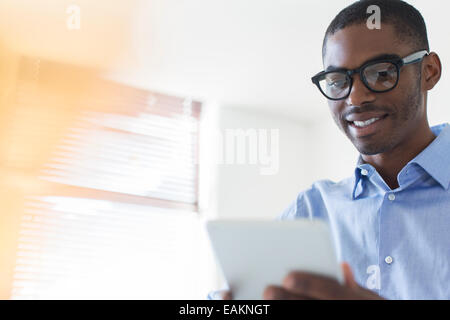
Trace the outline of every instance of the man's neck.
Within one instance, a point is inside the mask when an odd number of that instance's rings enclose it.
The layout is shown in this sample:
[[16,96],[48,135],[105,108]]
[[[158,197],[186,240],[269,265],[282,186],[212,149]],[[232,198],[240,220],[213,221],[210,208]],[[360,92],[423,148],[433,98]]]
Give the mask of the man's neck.
[[364,162],[371,164],[377,171],[386,183],[392,190],[398,188],[399,186],[397,179],[398,174],[406,164],[410,161],[426,148],[436,137],[427,124],[425,129],[416,131],[416,137],[411,139],[401,145],[396,147],[388,152],[367,156],[369,155],[361,155]]

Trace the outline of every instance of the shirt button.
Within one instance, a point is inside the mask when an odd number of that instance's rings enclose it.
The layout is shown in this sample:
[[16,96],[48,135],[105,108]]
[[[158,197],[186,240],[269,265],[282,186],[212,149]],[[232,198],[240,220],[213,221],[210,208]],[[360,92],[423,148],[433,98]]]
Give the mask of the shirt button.
[[391,201],[395,200],[395,195],[391,193],[391,194],[388,195],[388,199]]
[[362,175],[367,176],[368,174],[368,170],[364,169],[362,169],[361,172]]
[[393,260],[391,256],[387,256],[385,259],[385,261],[387,264],[391,264],[393,261]]

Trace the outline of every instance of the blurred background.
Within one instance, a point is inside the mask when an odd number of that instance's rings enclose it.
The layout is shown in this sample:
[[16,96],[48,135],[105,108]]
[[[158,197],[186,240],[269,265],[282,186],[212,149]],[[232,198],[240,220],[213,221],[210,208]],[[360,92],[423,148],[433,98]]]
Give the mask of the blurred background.
[[[324,33],[330,21],[340,10],[354,1],[236,0],[97,0],[0,0],[0,299],[205,299],[208,291],[222,287],[223,281],[205,234],[204,221],[210,219],[274,219],[293,201],[298,193],[320,179],[339,180],[351,175],[358,154],[337,128],[328,112],[327,104],[309,78],[322,69],[321,48]],[[431,49],[440,55],[443,66],[443,77],[429,96],[429,118],[431,126],[450,120],[445,91],[450,81],[446,67],[450,57],[450,29],[447,25],[448,1],[410,0],[423,15],[427,24]]]

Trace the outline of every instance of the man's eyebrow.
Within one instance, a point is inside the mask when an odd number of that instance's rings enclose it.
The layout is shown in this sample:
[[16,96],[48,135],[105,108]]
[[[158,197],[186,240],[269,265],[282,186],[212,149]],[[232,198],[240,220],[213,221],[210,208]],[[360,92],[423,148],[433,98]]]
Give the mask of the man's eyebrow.
[[[378,60],[389,59],[396,59],[401,58],[396,54],[379,54],[379,55],[371,57],[365,61],[359,66],[361,66],[369,62]],[[333,66],[335,65],[329,65],[325,70],[326,72],[330,71],[341,70],[350,70],[343,67]]]

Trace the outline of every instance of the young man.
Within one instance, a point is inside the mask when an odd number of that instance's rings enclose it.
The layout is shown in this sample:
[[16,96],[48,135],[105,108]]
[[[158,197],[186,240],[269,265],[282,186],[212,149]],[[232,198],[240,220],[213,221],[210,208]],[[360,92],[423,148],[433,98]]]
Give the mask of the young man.
[[[360,153],[354,174],[341,182],[321,181],[314,183],[310,189],[300,193],[298,197],[282,215],[281,219],[294,219],[300,217],[313,217],[327,220],[333,228],[339,249],[338,255],[343,264],[345,284],[341,285],[335,280],[309,273],[293,272],[287,275],[281,286],[269,286],[264,293],[265,299],[450,299],[450,126],[442,125],[430,128],[427,119],[427,94],[441,78],[441,65],[438,55],[429,51],[426,28],[422,15],[414,8],[401,0],[361,0],[340,11],[327,29],[323,44],[323,70],[312,79],[327,100],[332,115],[338,127],[351,141]],[[381,29],[369,29],[367,7],[377,5],[381,14]],[[232,294],[228,293],[224,298],[230,298]]]

